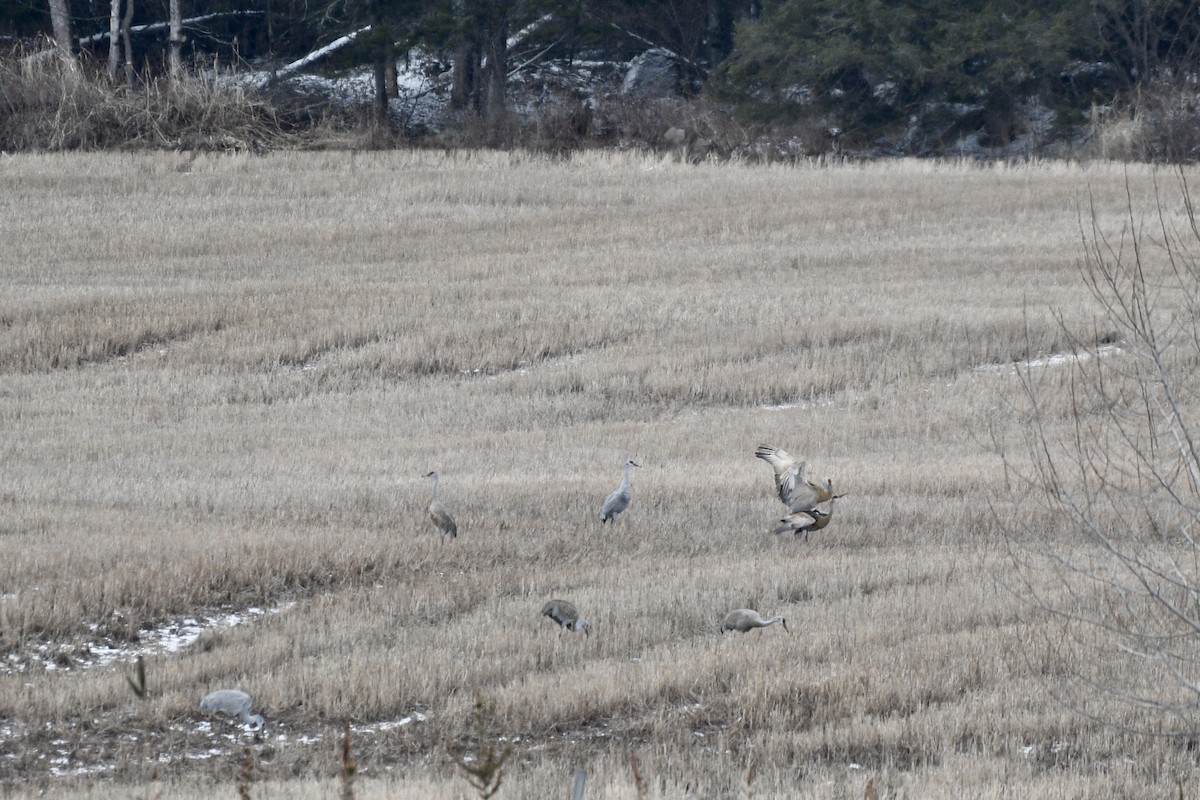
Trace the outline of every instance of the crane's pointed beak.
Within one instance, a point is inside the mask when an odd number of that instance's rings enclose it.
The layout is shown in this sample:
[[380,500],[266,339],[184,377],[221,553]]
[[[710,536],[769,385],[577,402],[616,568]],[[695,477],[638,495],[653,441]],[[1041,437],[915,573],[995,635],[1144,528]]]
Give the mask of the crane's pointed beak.
[[782,619],[781,622],[782,626],[786,632],[787,631],[790,635],[790,631],[788,628],[786,623],[786,619]]

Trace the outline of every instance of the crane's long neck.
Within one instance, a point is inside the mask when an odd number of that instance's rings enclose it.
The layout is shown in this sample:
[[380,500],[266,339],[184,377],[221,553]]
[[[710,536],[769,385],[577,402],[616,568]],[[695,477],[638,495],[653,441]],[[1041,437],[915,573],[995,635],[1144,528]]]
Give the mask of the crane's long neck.
[[631,480],[630,475],[631,465],[626,464],[623,471],[623,476],[620,488],[624,491],[628,491],[631,485]]
[[439,482],[440,477],[437,473],[432,476],[432,496],[435,500],[438,496]]
[[776,615],[764,621],[762,627],[766,627],[784,621],[784,616]]

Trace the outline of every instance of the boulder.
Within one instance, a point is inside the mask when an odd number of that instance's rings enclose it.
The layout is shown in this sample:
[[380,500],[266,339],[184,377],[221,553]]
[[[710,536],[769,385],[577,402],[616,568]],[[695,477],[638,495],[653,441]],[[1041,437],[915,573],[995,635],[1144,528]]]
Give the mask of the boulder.
[[681,94],[682,77],[676,56],[663,48],[655,48],[642,53],[630,61],[621,88],[622,94],[634,99],[646,99],[658,97],[672,97]]

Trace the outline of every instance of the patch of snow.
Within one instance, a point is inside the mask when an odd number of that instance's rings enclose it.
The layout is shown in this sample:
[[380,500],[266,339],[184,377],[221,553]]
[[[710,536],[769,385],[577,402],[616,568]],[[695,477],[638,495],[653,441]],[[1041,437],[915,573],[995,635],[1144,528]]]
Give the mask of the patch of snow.
[[[195,643],[204,632],[211,629],[235,627],[269,614],[277,614],[292,608],[296,603],[290,602],[267,609],[252,607],[243,610],[199,618],[191,616],[154,628],[139,629],[136,644],[116,645],[106,642],[90,642],[80,646],[65,643],[55,646],[52,653],[50,643],[41,643],[35,650],[22,653],[10,653],[0,665],[0,674],[20,674],[32,667],[41,666],[43,670],[69,672],[75,669],[88,669],[107,666],[117,661],[128,661],[140,656],[145,656],[177,653]],[[99,629],[99,624],[93,623],[87,626],[94,632]],[[114,617],[120,618],[120,612],[114,612]]]
[[203,752],[185,754],[185,758],[192,760],[204,760],[218,756],[223,755],[224,751],[218,748],[212,748],[207,751]]
[[1043,355],[1017,362],[997,364],[982,364],[974,367],[973,371],[998,371],[1015,370],[1024,368],[1033,369],[1049,368],[1087,361],[1091,359],[1093,355],[1102,358],[1119,353],[1121,349],[1118,345],[1112,344],[1099,347],[1095,352],[1065,353],[1058,353]]
[[[434,130],[449,108],[449,77],[434,56],[415,48],[397,61],[397,87],[399,96],[389,101],[389,112],[393,120],[406,127],[421,126]],[[250,86],[262,89],[274,82],[302,94],[320,98],[337,108],[349,108],[368,105],[373,102],[375,89],[373,68],[358,68],[335,78],[294,71],[309,65],[311,61],[304,64],[298,62],[283,68],[277,76],[268,71],[250,72],[219,78],[235,85]]]
[[790,403],[770,404],[761,406],[761,410],[774,411],[790,410],[800,408],[809,408],[832,405],[834,399],[830,398],[826,398],[821,400],[799,401]]
[[62,765],[70,764],[70,759],[66,757],[52,759],[50,763],[54,766],[49,767],[49,772],[56,777],[80,777],[115,770],[115,764],[107,763],[85,765],[79,765],[72,769],[65,769]]
[[367,734],[378,733],[409,725],[414,722],[424,722],[428,718],[424,713],[417,712],[409,716],[406,716],[398,720],[383,721],[376,723],[358,726],[351,726],[350,730],[355,733],[362,734]]

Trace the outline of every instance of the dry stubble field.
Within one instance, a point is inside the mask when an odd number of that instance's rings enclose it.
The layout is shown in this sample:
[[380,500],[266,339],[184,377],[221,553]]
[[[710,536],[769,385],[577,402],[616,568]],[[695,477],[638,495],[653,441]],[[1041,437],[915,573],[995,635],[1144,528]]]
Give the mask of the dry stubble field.
[[[1076,659],[1104,656],[1060,646],[1057,629],[1016,591],[1009,545],[1077,546],[1068,526],[1034,515],[1007,538],[1000,523],[1029,508],[990,443],[1018,441],[1025,419],[1014,362],[1067,349],[1054,314],[1085,328],[1095,308],[1079,277],[1081,209],[1092,195],[1102,227],[1120,229],[1128,184],[1137,207],[1151,198],[1151,172],[1108,165],[978,166],[904,162],[856,166],[689,166],[631,155],[583,155],[567,162],[504,154],[376,153],[224,157],[120,154],[0,157],[0,789],[63,797],[234,797],[245,746],[253,759],[254,798],[336,796],[343,724],[352,725],[358,798],[473,797],[456,761],[477,754],[476,699],[483,702],[483,740],[513,745],[499,797],[567,797],[575,768],[588,769],[587,798],[862,797],[871,779],[878,797],[1167,797],[1196,789],[1195,755],[1172,739],[1140,739],[1071,712]],[[796,452],[847,493],[832,524],[808,544],[769,533],[779,511],[768,466],[752,455],[762,441]],[[251,692],[270,722],[260,738],[199,715],[202,693],[231,685]],[[603,528],[594,514],[628,456],[638,460],[630,511]],[[785,615],[791,627],[719,636],[719,616],[742,605]],[[550,597],[572,599],[592,621],[592,636],[565,634],[537,612]],[[442,541],[424,514],[432,468],[461,529],[457,541]],[[1028,369],[1052,397],[1071,370],[1051,360]],[[171,650],[152,637],[194,621],[203,629],[189,646]],[[139,700],[126,683],[136,650],[145,654],[148,695]],[[1151,713],[1124,710],[1120,723],[1154,726]],[[1067,604],[1092,600],[1061,596],[1051,576],[1038,590]]]

